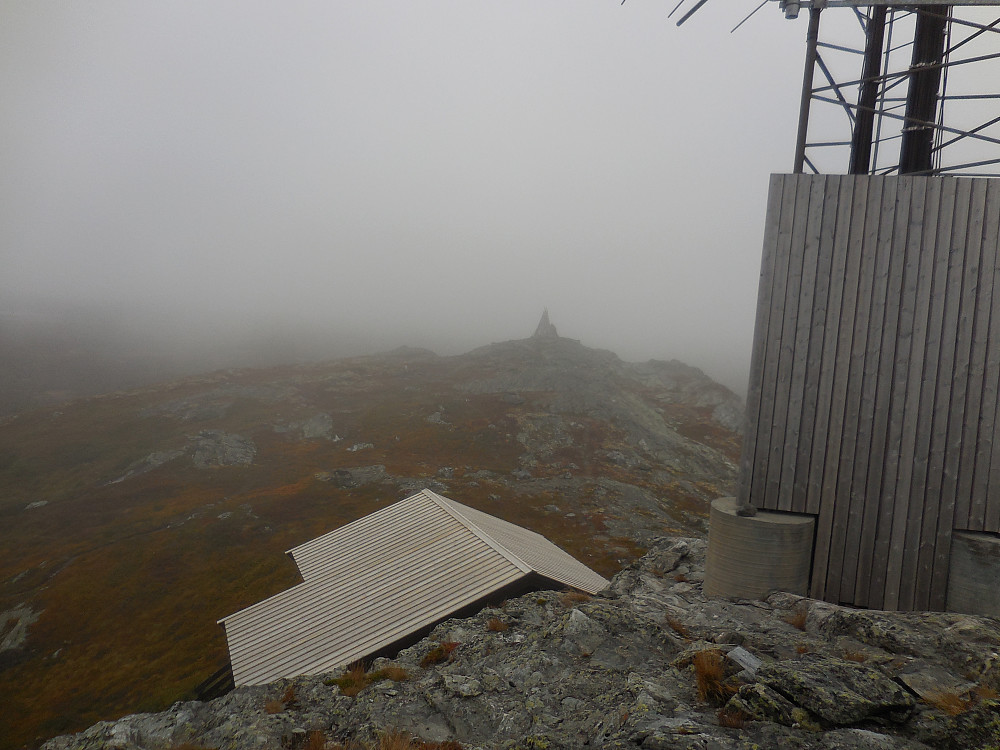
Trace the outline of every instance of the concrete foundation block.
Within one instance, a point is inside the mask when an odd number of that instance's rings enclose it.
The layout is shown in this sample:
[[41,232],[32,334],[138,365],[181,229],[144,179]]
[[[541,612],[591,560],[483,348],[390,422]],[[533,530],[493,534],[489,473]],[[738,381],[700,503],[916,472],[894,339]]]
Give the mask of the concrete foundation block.
[[1000,617],[1000,535],[978,532],[954,531],[952,539],[946,611]]
[[704,591],[706,595],[752,599],[765,597],[776,589],[806,596],[808,591],[815,522],[811,515],[758,511],[755,516],[745,517],[736,515],[736,498],[718,498],[711,505]]

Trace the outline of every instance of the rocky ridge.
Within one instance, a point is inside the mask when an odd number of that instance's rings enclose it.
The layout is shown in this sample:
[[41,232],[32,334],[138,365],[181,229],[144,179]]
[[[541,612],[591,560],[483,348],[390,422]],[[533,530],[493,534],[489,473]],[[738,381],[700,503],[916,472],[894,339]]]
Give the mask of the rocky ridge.
[[616,577],[605,591],[593,598],[566,592],[540,592],[513,599],[468,619],[444,621],[425,639],[390,660],[376,660],[369,675],[395,677],[375,682],[351,697],[350,680],[335,681],[336,675],[306,676],[262,686],[244,687],[210,703],[180,702],[164,713],[132,715],[45,743],[46,750],[105,748],[157,750],[187,743],[212,748],[289,748],[371,744],[392,729],[432,742],[456,741],[466,748],[560,748],[583,747],[712,750],[764,748],[918,750],[922,748],[963,749],[1000,747],[1000,622],[986,618],[944,613],[893,613],[853,610],[780,592],[758,601],[708,599],[701,594],[705,542],[688,538],[664,538]]

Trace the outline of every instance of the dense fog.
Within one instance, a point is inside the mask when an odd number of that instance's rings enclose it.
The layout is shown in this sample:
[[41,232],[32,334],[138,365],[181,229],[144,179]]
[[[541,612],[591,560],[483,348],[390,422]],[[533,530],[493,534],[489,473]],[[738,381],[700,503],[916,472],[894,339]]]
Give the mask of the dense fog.
[[452,355],[487,343],[530,335],[545,306],[562,334],[633,360],[681,358],[742,393],[748,369],[768,174],[791,166],[805,26],[768,5],[734,35],[729,30],[757,4],[712,2],[678,30],[663,3],[643,2],[314,2],[28,3],[0,0],[0,316],[6,392],[39,377],[32,366],[53,363],[58,375],[107,366],[151,380],[200,369],[334,357],[412,345]]

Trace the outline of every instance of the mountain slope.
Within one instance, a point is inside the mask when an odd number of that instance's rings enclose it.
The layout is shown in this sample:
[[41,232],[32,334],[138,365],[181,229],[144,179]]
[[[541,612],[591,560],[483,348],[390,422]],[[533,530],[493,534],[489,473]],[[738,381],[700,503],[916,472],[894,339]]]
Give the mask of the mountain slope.
[[640,554],[651,539],[666,533],[702,534],[709,500],[731,489],[739,447],[739,399],[695,370],[677,362],[632,364],[565,338],[530,339],[493,345],[453,358],[413,349],[322,364],[251,371],[225,371],[137,391],[79,400],[50,410],[17,414],[0,424],[0,688],[7,707],[0,719],[0,748],[17,747],[131,711],[159,709],[184,696],[226,661],[224,637],[214,620],[296,583],[298,575],[282,551],[427,486],[454,499],[538,531],[601,573],[610,575]]

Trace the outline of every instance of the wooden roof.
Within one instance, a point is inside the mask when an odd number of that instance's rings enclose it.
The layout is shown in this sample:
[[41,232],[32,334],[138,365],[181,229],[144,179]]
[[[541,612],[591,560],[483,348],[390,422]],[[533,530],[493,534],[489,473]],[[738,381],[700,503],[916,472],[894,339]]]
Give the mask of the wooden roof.
[[532,573],[593,594],[609,582],[538,534],[450,500],[426,489],[415,495],[289,550],[305,582],[218,621],[225,626],[236,685],[261,684],[285,677],[330,671],[369,655]]

